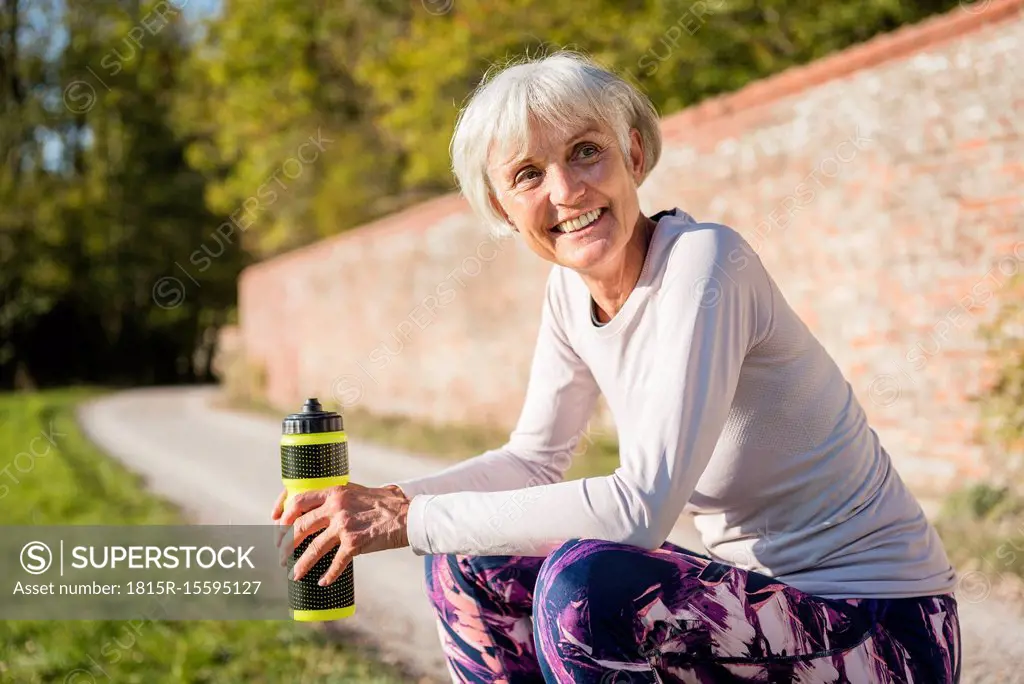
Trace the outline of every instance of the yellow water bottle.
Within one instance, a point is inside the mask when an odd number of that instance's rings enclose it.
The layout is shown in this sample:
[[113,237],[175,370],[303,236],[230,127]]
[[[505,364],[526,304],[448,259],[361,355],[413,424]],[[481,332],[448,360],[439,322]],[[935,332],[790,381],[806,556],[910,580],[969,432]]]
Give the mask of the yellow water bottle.
[[[300,492],[347,484],[349,480],[348,448],[342,415],[332,411],[324,411],[317,398],[308,398],[301,412],[289,415],[284,419],[280,444],[282,480],[289,500]],[[354,560],[336,580],[325,588],[318,585],[319,578],[328,570],[335,556],[336,546],[317,562],[299,581],[289,580],[289,600],[293,619],[297,621],[327,621],[349,617],[355,612],[354,591]],[[294,550],[289,565],[290,569],[318,534],[314,533],[306,537]]]

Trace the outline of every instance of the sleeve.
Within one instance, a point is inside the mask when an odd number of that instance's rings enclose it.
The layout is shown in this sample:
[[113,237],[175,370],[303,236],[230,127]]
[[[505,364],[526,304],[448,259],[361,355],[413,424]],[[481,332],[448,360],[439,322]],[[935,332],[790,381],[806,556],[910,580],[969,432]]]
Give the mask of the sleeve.
[[560,314],[554,268],[548,280],[523,408],[516,426],[506,444],[428,476],[390,483],[398,486],[412,502],[409,514],[409,538],[414,550],[426,551],[424,509],[429,497],[457,492],[491,492],[517,489],[561,481],[571,464],[574,451],[583,437],[600,392],[590,370],[571,346],[560,323]]
[[654,550],[665,541],[711,457],[731,406],[741,368],[748,352],[764,335],[770,320],[770,285],[760,261],[739,234],[725,226],[708,224],[679,236],[652,301],[654,319],[646,339],[629,341],[632,349],[642,349],[632,371],[651,385],[637,406],[630,407],[631,439],[621,452],[620,465],[612,475],[495,492],[465,492],[415,497],[410,505],[410,540],[416,554],[456,553],[475,555],[546,555],[571,538],[599,538]]

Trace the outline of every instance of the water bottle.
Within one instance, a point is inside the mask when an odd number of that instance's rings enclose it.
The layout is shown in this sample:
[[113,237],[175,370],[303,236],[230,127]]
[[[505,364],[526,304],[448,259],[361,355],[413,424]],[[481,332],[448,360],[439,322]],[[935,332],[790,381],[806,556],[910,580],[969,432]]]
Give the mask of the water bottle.
[[[332,411],[324,411],[317,398],[308,398],[300,412],[284,417],[280,445],[282,481],[287,492],[287,504],[297,493],[347,484],[349,480],[348,447],[342,416]],[[289,598],[293,620],[306,622],[327,621],[349,617],[355,612],[354,593],[354,561],[350,563],[337,580],[324,587],[317,585],[318,580],[329,568],[338,550],[336,546],[326,554],[298,581],[289,579]],[[293,552],[289,566],[290,570],[318,533],[306,537]]]

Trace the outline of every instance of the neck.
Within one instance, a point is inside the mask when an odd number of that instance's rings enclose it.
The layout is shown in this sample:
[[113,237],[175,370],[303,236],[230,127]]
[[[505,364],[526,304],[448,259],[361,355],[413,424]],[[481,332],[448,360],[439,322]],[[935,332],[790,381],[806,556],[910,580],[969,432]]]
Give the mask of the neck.
[[637,283],[644,264],[656,223],[641,212],[633,231],[632,237],[623,250],[616,266],[604,277],[583,277],[597,306],[596,317],[601,323],[608,322],[622,307]]

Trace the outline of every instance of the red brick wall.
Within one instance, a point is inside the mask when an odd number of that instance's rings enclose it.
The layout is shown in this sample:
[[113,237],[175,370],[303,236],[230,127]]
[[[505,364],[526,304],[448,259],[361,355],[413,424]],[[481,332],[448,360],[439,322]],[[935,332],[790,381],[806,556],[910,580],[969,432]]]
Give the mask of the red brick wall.
[[[955,481],[983,475],[982,449],[973,441],[979,413],[968,397],[984,388],[987,374],[975,328],[995,312],[1006,282],[1024,260],[1024,18],[1024,0],[988,0],[894,33],[664,119],[665,156],[640,191],[646,213],[678,205],[700,219],[727,223],[746,235],[793,305],[840,364],[903,476],[921,490],[945,489]],[[453,194],[419,205],[354,231],[252,267],[240,279],[240,334],[248,358],[266,367],[268,400],[283,410],[297,409],[306,395],[435,421],[488,422],[511,427],[519,414],[536,332],[547,265],[516,241],[489,239],[461,199]]]

